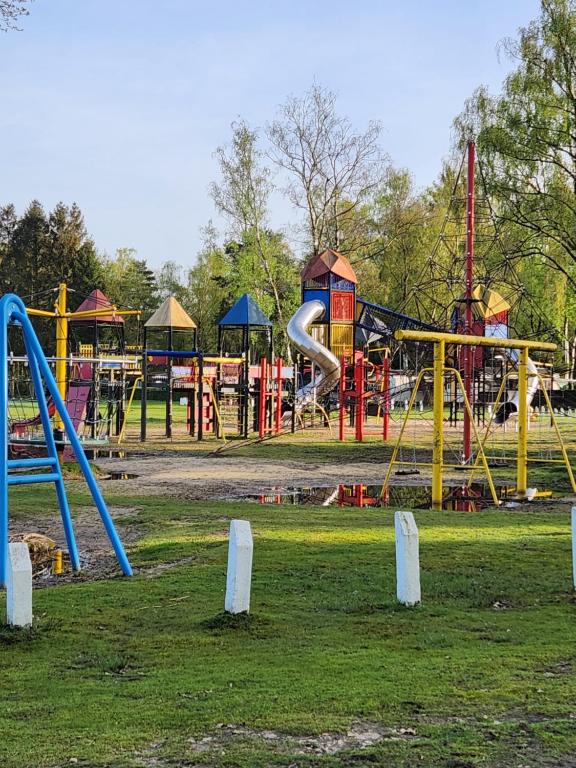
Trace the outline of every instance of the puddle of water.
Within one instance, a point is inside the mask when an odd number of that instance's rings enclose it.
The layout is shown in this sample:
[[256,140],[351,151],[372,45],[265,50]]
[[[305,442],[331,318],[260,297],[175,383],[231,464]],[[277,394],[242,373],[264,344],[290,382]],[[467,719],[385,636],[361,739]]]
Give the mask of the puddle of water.
[[134,479],[140,476],[137,474],[125,472],[112,472],[100,479],[105,480],[129,480]]
[[[431,486],[392,485],[382,497],[382,485],[340,484],[336,486],[319,486],[288,488],[274,487],[263,493],[246,495],[242,499],[264,504],[307,505],[323,506],[388,507],[416,509],[431,509]],[[454,485],[444,487],[443,509],[459,511],[478,511],[487,507],[494,506],[488,485],[483,483],[475,483],[470,486]],[[496,486],[496,493],[503,506],[511,508],[518,506],[529,499],[517,499],[515,486]],[[551,492],[535,492],[530,499],[535,498],[550,497]]]
[[110,458],[125,459],[129,456],[128,452],[122,449],[114,448],[85,448],[84,450],[86,457],[90,460],[95,460],[101,458]]

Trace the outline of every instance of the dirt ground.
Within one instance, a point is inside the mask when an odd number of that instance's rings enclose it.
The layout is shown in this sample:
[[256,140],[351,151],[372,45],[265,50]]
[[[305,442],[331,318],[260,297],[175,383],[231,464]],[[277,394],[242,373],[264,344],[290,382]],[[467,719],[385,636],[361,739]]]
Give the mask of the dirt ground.
[[[154,457],[136,457],[121,459],[98,459],[96,465],[105,473],[123,473],[136,476],[132,479],[102,480],[101,486],[105,492],[107,483],[114,484],[115,489],[121,486],[130,494],[165,495],[188,499],[236,499],[251,495],[298,487],[331,486],[336,487],[339,483],[377,485],[383,482],[387,465],[383,463],[333,463],[304,461],[242,458],[231,455],[218,456],[174,455],[167,454]],[[409,478],[412,484],[428,484],[430,477],[423,473]]]

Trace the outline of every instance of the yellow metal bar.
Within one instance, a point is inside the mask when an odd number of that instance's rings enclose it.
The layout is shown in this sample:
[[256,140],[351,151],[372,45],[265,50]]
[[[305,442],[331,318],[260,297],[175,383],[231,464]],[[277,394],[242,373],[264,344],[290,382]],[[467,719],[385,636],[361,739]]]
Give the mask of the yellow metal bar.
[[28,315],[41,317],[52,318],[56,317],[56,313],[48,311],[38,309],[26,308],[26,311]]
[[520,355],[518,363],[518,431],[517,454],[517,491],[518,495],[522,495],[526,493],[527,485],[527,464],[528,442],[528,410],[527,397],[528,349],[524,348],[520,350]]
[[[55,304],[56,316],[56,382],[59,393],[65,403],[66,400],[67,380],[67,364],[68,340],[68,318],[66,317],[67,309],[67,287],[65,283],[59,283],[57,300]],[[64,427],[61,417],[57,414],[55,424],[57,429],[62,430]]]
[[55,552],[53,562],[53,575],[61,575],[63,571],[63,554],[61,549],[57,549]]
[[489,337],[458,334],[452,334],[440,332],[420,331],[398,330],[395,334],[396,339],[402,341],[441,342],[451,344],[473,346],[485,346],[499,348],[553,351],[557,350],[557,345],[551,343],[535,341],[514,339],[502,339]]
[[320,405],[318,403],[314,403],[314,408],[318,408],[324,416],[326,420],[329,430],[331,438],[332,436],[333,438],[333,432],[331,422],[328,414],[324,408]]
[[397,464],[401,464],[405,462],[398,462],[397,457],[405,429],[414,404],[421,381],[425,373],[429,372],[433,369],[427,368],[420,371],[416,379],[411,395],[407,410],[397,439],[392,453],[381,491],[383,497],[388,487],[393,468]]
[[77,319],[107,316],[107,315],[124,316],[139,315],[143,313],[139,310],[119,310],[112,306],[106,308],[90,310],[86,310],[78,312],[66,312],[66,317],[69,319]]
[[223,364],[240,364],[244,362],[244,357],[235,357],[233,358],[227,357],[207,356],[202,358],[204,363]]
[[209,377],[203,377],[203,381],[209,388],[212,399],[213,406],[219,428],[216,434],[220,433],[222,435],[222,439],[226,444],[226,438],[224,426],[213,388],[210,381]]
[[437,339],[434,345],[434,362],[433,369],[434,373],[433,392],[433,446],[432,489],[432,509],[442,509],[443,485],[442,479],[443,471],[443,430],[444,408],[444,371],[445,339]]
[[134,380],[130,396],[125,413],[124,418],[121,429],[119,434],[117,443],[119,445],[123,442],[125,435],[128,420],[137,386],[140,381],[143,381],[143,376],[137,376]]

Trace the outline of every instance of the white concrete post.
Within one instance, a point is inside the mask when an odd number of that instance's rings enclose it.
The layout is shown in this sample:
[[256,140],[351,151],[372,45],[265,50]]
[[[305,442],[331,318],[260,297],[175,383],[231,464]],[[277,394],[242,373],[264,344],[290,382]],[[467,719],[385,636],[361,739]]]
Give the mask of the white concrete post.
[[573,588],[576,589],[576,506],[573,506],[571,512],[572,543],[572,561],[573,583]]
[[7,621],[8,625],[24,627],[31,625],[33,617],[32,610],[32,566],[27,544],[23,542],[9,543],[7,582]]
[[250,603],[251,578],[253,550],[253,543],[250,522],[242,520],[232,520],[230,526],[225,604],[225,611],[232,614],[237,614],[249,611]]
[[397,600],[407,606],[412,606],[420,602],[421,598],[419,558],[419,539],[417,526],[412,512],[402,511],[396,511],[395,516],[396,569],[397,585]]

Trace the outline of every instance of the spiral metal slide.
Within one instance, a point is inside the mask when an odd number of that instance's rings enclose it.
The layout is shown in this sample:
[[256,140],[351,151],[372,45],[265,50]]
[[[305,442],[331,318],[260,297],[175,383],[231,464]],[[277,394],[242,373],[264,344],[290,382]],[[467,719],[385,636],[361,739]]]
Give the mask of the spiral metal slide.
[[287,328],[288,337],[301,354],[313,362],[319,371],[313,378],[310,383],[300,388],[296,394],[296,408],[300,409],[331,391],[338,384],[340,376],[340,362],[326,347],[312,338],[308,331],[312,323],[324,316],[325,306],[320,300],[311,300],[302,304],[289,321]]

